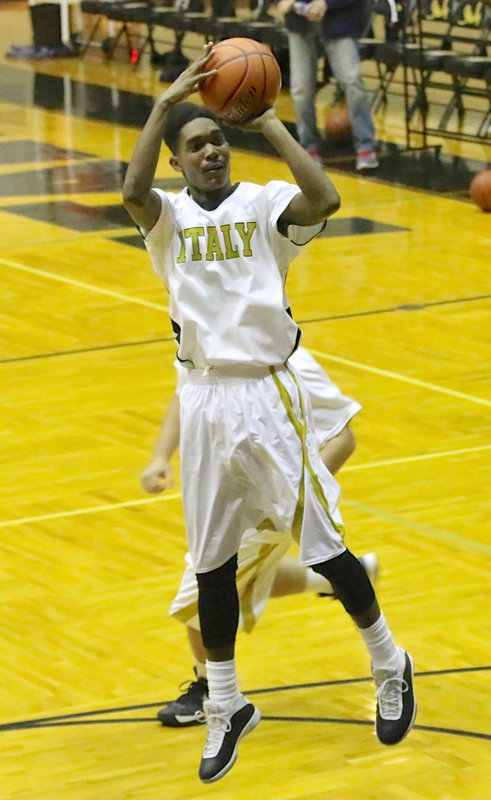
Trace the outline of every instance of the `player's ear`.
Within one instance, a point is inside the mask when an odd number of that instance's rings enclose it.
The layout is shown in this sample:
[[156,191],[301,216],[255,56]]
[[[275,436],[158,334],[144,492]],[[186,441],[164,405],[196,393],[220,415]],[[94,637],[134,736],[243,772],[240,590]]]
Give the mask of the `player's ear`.
[[179,172],[183,172],[182,168],[179,161],[178,157],[174,155],[172,155],[169,160],[169,162],[171,166],[175,171]]

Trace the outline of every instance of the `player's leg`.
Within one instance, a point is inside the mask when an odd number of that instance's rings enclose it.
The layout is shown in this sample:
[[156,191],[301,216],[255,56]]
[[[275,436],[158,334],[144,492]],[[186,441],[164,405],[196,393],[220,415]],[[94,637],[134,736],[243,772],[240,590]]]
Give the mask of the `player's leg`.
[[[306,349],[300,346],[289,359],[289,363],[299,375],[310,402],[314,429],[323,463],[334,476],[356,449],[356,441],[349,424],[352,419],[361,409],[360,404],[352,398],[343,394],[339,388],[330,378],[320,365]],[[334,590],[324,577],[300,565],[298,561],[288,557],[279,564],[271,595],[276,597],[305,592],[313,592],[334,596]],[[378,566],[375,554],[368,554],[363,557],[363,566],[369,570],[371,580],[376,579],[378,574]]]
[[198,611],[203,644],[205,649],[209,699],[204,702],[204,720],[207,726],[207,738],[199,770],[199,778],[206,783],[216,781],[225,775],[235,763],[239,741],[259,723],[260,712],[239,692],[235,658],[235,641],[239,618],[239,601],[236,583],[237,555],[242,532],[257,523],[247,524],[250,505],[247,478],[242,472],[240,464],[232,464],[236,450],[248,438],[241,419],[241,408],[247,403],[242,380],[219,381],[214,375],[193,373],[180,394],[181,420],[181,464],[184,512],[189,550],[198,585]]
[[[346,610],[351,616],[362,635],[372,660],[372,669],[377,687],[377,711],[376,732],[383,744],[395,744],[403,739],[413,725],[416,709],[412,684],[412,664],[409,655],[396,645],[378,605],[371,581],[360,563],[345,546],[342,539],[343,527],[337,504],[339,496],[339,486],[322,463],[309,418],[309,409],[305,401],[302,385],[295,373],[289,370],[287,375],[280,373],[275,379],[283,384],[278,388],[288,416],[299,440],[305,467],[301,476],[298,496],[303,498],[300,525],[300,546],[301,562],[311,567],[330,582]],[[285,487],[298,486],[294,442],[285,435],[285,440],[292,443],[291,470],[284,471]],[[293,525],[298,527],[299,509],[298,504],[293,517]]]
[[235,576],[238,560],[234,557],[211,572],[197,572],[199,592],[198,605],[203,644],[206,652],[206,667],[209,698],[203,705],[203,717],[207,724],[207,739],[199,770],[199,778],[206,783],[217,781],[229,771],[235,762],[239,741],[257,726],[260,719],[260,711],[239,691],[235,657],[235,641],[239,617],[239,604]]
[[[301,558],[315,571],[327,579],[333,587],[337,596],[361,633],[371,658],[372,671],[377,688],[376,734],[383,744],[396,744],[406,737],[414,722],[416,710],[412,681],[413,671],[411,658],[402,648],[397,647],[378,604],[371,581],[359,560],[344,547],[341,537],[341,520],[337,507],[337,494],[334,480],[316,457],[316,451],[311,445],[306,455],[308,469],[305,478],[305,510],[301,536]],[[314,561],[314,553],[316,549],[320,557]]]
[[392,634],[380,609],[370,580],[358,561],[349,550],[345,550],[342,554],[324,562],[313,565],[313,569],[328,579],[335,588],[338,597],[360,631],[370,655],[372,664],[372,672],[377,688],[377,701],[376,732],[380,741],[387,745],[396,744],[403,740],[413,726],[416,714],[416,706],[413,687],[413,667],[410,655],[395,644]]
[[[291,539],[288,534],[266,529],[259,530],[248,529],[242,537],[239,548],[236,580],[240,606],[240,625],[247,632],[251,632],[264,609],[271,593],[271,588],[278,565],[291,544]],[[208,697],[208,685],[206,677],[206,654],[201,635],[198,613],[198,587],[196,577],[188,555],[186,559],[186,565],[178,591],[171,605],[170,614],[186,626],[190,647],[195,661],[194,670],[196,679],[181,685],[183,693],[158,711],[157,716],[165,727],[185,727],[199,724],[195,713],[203,710],[203,703]],[[328,583],[310,569],[309,571],[325,587]]]

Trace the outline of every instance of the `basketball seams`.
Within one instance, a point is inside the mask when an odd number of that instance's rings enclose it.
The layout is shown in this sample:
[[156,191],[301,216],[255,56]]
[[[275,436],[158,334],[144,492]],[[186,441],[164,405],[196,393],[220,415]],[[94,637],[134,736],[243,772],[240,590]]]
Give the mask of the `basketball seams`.
[[244,56],[246,60],[247,68],[239,84],[234,89],[232,93],[221,107],[220,111],[222,111],[233,98],[234,96],[239,94],[242,87],[247,78],[249,70],[249,60],[258,56],[260,59],[263,67],[264,81],[262,92],[262,96],[264,96],[266,85],[266,70],[264,62],[264,56],[274,57],[268,53],[263,53],[259,50],[254,53],[245,53]]
[[263,69],[263,82],[262,93],[262,97],[265,98],[267,83],[267,78],[266,61],[262,58],[261,57],[261,62]]

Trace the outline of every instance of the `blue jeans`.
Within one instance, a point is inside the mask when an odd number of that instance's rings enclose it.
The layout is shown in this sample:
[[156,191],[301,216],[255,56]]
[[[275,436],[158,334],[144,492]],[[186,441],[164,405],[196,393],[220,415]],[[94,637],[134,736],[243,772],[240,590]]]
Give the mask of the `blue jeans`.
[[[290,91],[295,110],[298,138],[304,148],[318,148],[321,139],[317,125],[315,102],[318,54],[318,37],[314,29],[306,34],[288,32],[290,67]],[[375,149],[375,133],[366,90],[360,74],[360,61],[356,40],[351,38],[321,41],[333,75],[344,91],[352,126],[353,139],[356,152]]]

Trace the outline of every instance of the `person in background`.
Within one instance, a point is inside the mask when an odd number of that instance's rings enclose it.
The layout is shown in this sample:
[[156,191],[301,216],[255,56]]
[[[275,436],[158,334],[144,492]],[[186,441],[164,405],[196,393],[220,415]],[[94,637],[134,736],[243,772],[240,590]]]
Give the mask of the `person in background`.
[[369,0],[313,0],[306,2],[295,0],[280,0],[276,8],[284,18],[288,35],[290,66],[290,90],[295,110],[297,130],[300,143],[317,162],[321,164],[321,137],[317,124],[316,112],[317,68],[319,52],[319,43],[327,58],[334,77],[344,93],[351,122],[358,171],[378,168],[375,131],[370,111],[369,100],[360,72],[360,62],[357,41],[366,31],[370,17]]

